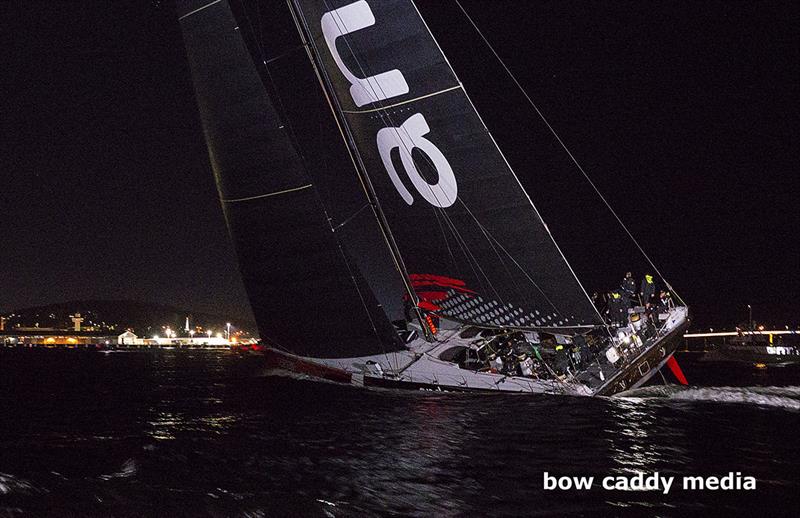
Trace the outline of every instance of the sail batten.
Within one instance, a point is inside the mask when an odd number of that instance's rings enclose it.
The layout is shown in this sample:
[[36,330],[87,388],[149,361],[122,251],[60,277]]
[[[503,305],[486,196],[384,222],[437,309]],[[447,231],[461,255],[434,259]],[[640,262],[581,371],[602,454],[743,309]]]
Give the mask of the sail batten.
[[352,114],[359,114],[380,112],[384,110],[389,110],[418,101],[463,88],[461,85],[457,85],[427,94],[418,96],[418,97],[399,102],[386,106],[382,106],[378,108],[359,110],[342,110],[343,113]]
[[269,193],[238,198],[221,198],[221,201],[225,203],[234,203],[246,201],[256,200],[293,192],[313,187],[313,184],[307,184],[298,187],[286,189]]

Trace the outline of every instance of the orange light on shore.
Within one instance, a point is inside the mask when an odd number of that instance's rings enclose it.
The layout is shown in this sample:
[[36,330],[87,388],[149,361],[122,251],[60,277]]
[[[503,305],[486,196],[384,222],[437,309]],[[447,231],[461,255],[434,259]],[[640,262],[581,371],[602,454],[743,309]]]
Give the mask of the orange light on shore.
[[55,342],[55,338],[51,337],[50,337],[45,340],[46,345],[47,344],[54,344]]
[[78,340],[76,338],[72,337],[68,337],[66,341],[67,343],[72,344],[77,344],[78,342]]

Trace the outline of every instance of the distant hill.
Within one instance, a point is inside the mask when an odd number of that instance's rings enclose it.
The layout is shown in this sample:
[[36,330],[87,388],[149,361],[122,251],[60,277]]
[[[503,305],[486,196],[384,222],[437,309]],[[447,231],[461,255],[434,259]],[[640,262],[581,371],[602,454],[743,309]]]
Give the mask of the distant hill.
[[83,325],[105,331],[120,333],[129,328],[141,335],[159,333],[164,325],[174,330],[183,330],[188,315],[191,327],[201,326],[205,330],[222,331],[229,321],[233,328],[242,330],[252,335],[258,335],[255,323],[222,315],[208,314],[161,304],[123,300],[80,300],[18,309],[2,314],[6,319],[6,330],[15,326],[69,328],[73,325],[69,316],[79,312],[85,319]]

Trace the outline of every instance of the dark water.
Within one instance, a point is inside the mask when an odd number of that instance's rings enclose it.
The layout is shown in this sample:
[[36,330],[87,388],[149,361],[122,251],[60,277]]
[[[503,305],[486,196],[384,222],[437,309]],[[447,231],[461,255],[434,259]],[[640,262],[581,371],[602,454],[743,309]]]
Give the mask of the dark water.
[[[259,378],[259,359],[229,353],[160,351],[106,354],[71,350],[1,350],[0,361],[0,516],[373,516],[800,516],[797,497],[800,492],[800,370],[789,368],[755,371],[748,366],[734,367],[687,362],[689,378],[731,388],[646,389],[629,397],[606,399],[505,395],[464,395],[375,391],[287,378]],[[723,475],[731,471],[757,477],[756,491],[689,491],[674,487],[668,496],[656,492],[606,491],[597,487],[589,491],[543,491],[542,473],[603,476],[637,470],[672,475]]]

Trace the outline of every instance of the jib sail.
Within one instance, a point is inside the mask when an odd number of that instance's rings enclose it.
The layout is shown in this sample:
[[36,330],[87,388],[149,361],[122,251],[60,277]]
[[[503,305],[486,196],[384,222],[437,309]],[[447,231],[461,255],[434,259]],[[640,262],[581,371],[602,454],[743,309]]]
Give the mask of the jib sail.
[[244,282],[262,337],[299,355],[328,358],[371,355],[401,349],[400,340],[360,273],[332,230],[316,189],[293,145],[248,52],[227,0],[212,1],[178,1],[179,15],[203,127],[218,188],[229,228],[237,253]]

